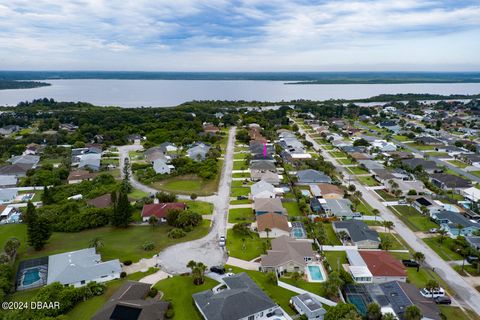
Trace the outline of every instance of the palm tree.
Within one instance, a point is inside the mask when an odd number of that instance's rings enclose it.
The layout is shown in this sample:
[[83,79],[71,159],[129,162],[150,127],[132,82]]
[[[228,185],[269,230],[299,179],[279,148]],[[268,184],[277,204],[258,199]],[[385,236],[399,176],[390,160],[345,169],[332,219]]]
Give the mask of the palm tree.
[[372,213],[375,217],[375,222],[377,220],[377,216],[378,216],[380,212],[378,209],[374,209],[373,208]]
[[269,234],[272,230],[271,229],[267,227],[267,228],[264,229],[265,233],[266,231],[267,239],[269,239]]
[[386,251],[390,250],[393,245],[393,241],[391,237],[387,235],[385,235],[381,240],[381,249]]
[[411,305],[405,309],[404,318],[406,320],[421,320],[423,316],[422,315],[421,311],[418,307],[414,305]]
[[415,200],[414,198],[406,198],[406,201],[409,206],[409,210],[411,214],[413,212],[411,211],[415,208],[413,208],[413,204]]
[[204,276],[206,269],[207,271],[207,266],[201,262],[196,262],[192,260],[190,260],[187,265],[188,266],[186,267],[191,269],[192,276],[194,280],[194,284],[199,285],[203,283],[204,281]]
[[101,238],[100,237],[96,237],[92,239],[89,244],[89,247],[93,248],[98,249],[104,246],[104,244]]
[[394,223],[391,221],[383,221],[383,223],[382,223],[385,229],[385,231],[388,229],[390,233],[391,229],[395,228],[394,227]]
[[[426,285],[425,286],[426,289],[431,292],[436,290],[440,288],[439,283],[435,280],[432,279],[432,280],[427,281]],[[432,293],[432,297],[433,299],[433,295]]]
[[442,243],[443,243],[444,240],[448,232],[446,232],[448,231],[444,229],[440,229],[438,230],[439,236],[439,242]]
[[415,252],[413,255],[414,260],[420,263],[423,263],[425,259],[425,255],[421,252]]

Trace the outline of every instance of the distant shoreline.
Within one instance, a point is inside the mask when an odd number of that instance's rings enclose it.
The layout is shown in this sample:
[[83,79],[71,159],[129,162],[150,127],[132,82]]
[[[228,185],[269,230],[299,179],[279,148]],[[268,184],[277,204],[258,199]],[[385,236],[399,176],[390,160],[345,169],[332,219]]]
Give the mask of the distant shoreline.
[[8,90],[25,89],[29,89],[48,86],[52,86],[51,85],[50,83],[34,81],[28,81],[6,80],[0,80],[0,90]]

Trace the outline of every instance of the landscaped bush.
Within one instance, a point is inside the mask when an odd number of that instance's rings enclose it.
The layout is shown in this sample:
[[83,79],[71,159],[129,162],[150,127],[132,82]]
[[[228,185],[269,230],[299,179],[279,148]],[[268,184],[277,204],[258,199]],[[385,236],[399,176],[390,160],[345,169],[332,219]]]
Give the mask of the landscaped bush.
[[152,287],[149,291],[148,296],[154,298],[158,293],[158,289],[154,287]]
[[150,251],[154,249],[155,246],[153,242],[149,241],[146,241],[143,245],[143,249],[146,251]]
[[173,229],[169,231],[167,235],[169,238],[176,239],[184,237],[186,234],[184,230],[177,228],[173,228]]
[[173,309],[168,309],[165,314],[165,318],[170,319],[172,319],[174,317],[175,313]]
[[132,264],[132,261],[130,260],[127,260],[123,261],[123,264],[126,266],[128,266]]
[[122,278],[125,278],[127,275],[125,271],[123,271],[120,273],[120,277]]

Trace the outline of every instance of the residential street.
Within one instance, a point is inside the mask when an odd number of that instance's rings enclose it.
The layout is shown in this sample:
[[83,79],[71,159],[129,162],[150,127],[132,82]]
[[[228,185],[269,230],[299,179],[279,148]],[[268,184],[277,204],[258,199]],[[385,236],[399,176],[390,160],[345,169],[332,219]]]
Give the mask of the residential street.
[[338,171],[344,175],[344,181],[348,181],[355,185],[356,189],[361,192],[365,201],[374,208],[379,210],[383,219],[388,220],[393,222],[395,226],[395,230],[406,242],[413,250],[423,252],[425,256],[425,261],[428,266],[435,269],[435,271],[452,289],[456,291],[458,302],[473,310],[480,315],[480,293],[469,283],[454,270],[451,267],[447,262],[442,259],[429,247],[411,230],[388,209],[381,202],[373,191],[368,189],[357,181],[354,175],[349,174],[344,167],[343,167],[327,152],[307,133],[299,126],[299,132],[306,135],[306,139],[313,143],[314,149],[321,152],[322,156],[327,160],[333,163],[336,167]]
[[208,235],[203,238],[188,242],[181,243],[167,248],[159,254],[159,263],[164,270],[171,274],[183,273],[190,270],[185,266],[190,260],[201,261],[209,267],[215,265],[224,264],[227,258],[225,250],[218,245],[218,240],[221,235],[226,235],[227,215],[230,198],[231,177],[233,165],[234,141],[235,141],[236,127],[231,127],[229,134],[228,142],[217,195],[212,197],[214,207],[212,227]]

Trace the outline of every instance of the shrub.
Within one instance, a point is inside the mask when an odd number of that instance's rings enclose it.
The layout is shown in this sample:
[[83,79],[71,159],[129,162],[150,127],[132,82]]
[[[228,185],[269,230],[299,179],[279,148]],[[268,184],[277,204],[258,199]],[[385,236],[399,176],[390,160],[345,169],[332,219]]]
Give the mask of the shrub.
[[125,278],[127,275],[125,271],[123,271],[120,273],[120,277],[122,278]]
[[153,242],[149,241],[146,241],[143,245],[143,249],[146,251],[150,251],[154,249],[155,246]]
[[192,200],[195,200],[197,198],[197,194],[196,193],[192,193],[190,196],[191,201]]
[[165,317],[168,319],[172,319],[174,317],[175,313],[173,309],[168,309],[165,314]]
[[168,232],[167,236],[172,239],[176,239],[184,237],[187,234],[181,229],[177,228],[173,228]]
[[123,261],[123,264],[126,266],[128,266],[132,264],[132,261],[130,260],[127,260]]
[[149,292],[148,295],[150,297],[154,298],[158,293],[158,289],[154,287],[152,287]]

